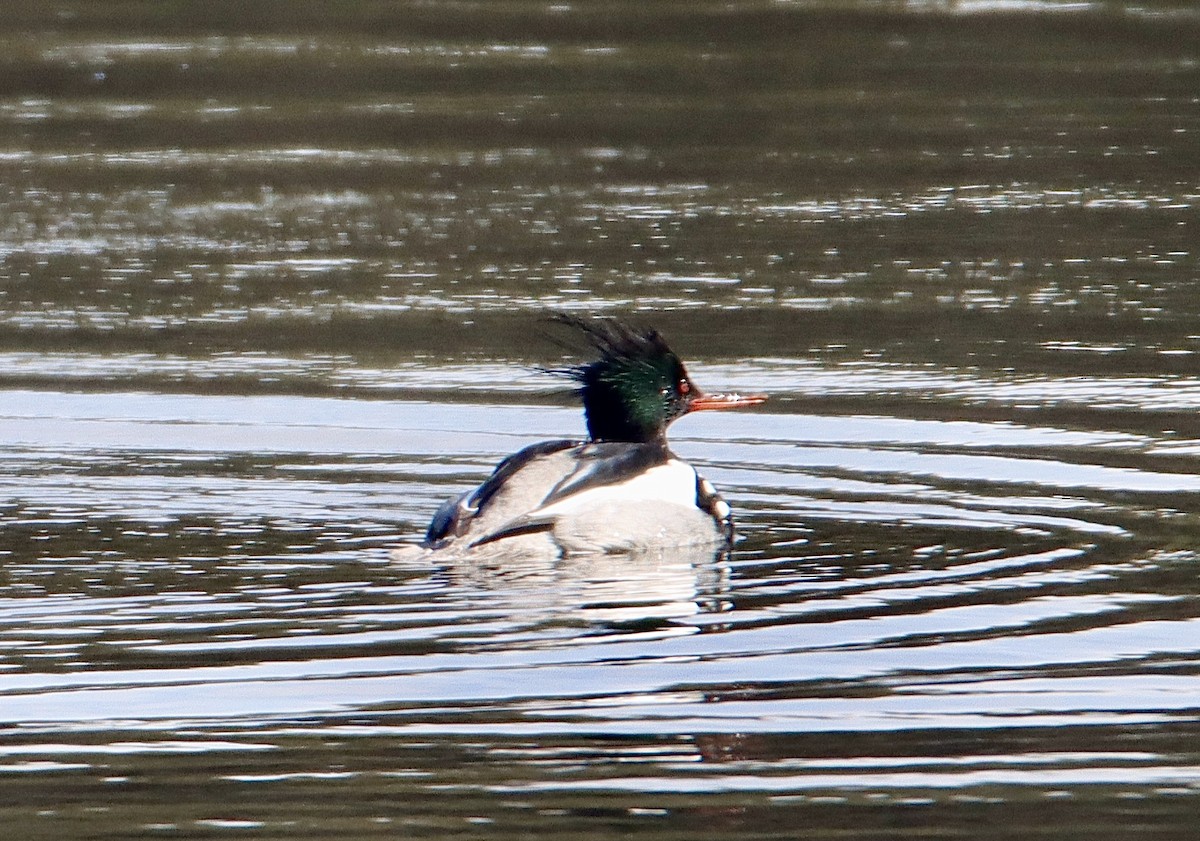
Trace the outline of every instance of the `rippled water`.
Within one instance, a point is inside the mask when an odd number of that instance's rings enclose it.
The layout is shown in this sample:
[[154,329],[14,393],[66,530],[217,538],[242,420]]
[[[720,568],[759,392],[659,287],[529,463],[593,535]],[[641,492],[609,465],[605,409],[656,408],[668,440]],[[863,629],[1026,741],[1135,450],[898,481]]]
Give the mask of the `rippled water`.
[[[1194,838],[1200,790],[1200,614],[1195,527],[1200,517],[1197,226],[1200,222],[1200,18],[1188,2],[891,2],[504,4],[99,4],[13,3],[0,36],[0,692],[0,823],[25,838],[255,837],[840,838]],[[582,433],[573,399],[536,368],[562,361],[548,310],[620,315],[664,330],[703,388],[771,392],[758,410],[684,418],[672,428],[672,446],[718,486],[736,510],[740,538],[731,552],[484,566],[388,554],[419,538],[435,508],[525,443]]]

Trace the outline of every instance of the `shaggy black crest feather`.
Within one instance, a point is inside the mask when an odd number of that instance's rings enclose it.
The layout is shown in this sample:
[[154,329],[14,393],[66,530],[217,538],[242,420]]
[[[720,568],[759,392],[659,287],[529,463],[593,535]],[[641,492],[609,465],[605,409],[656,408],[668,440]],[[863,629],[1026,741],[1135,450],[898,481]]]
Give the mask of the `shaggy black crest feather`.
[[601,357],[597,362],[556,370],[582,382],[584,370],[594,365],[608,362],[623,361],[632,363],[665,354],[674,354],[656,329],[640,329],[612,318],[587,320],[567,314],[554,314],[550,319],[579,331],[593,348],[600,353]]

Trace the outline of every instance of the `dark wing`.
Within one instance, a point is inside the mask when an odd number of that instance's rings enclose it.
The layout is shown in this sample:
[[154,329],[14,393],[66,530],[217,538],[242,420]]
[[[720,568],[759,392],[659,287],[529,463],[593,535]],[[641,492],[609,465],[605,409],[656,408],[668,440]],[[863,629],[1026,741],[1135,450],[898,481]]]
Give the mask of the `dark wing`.
[[435,514],[426,534],[424,545],[428,548],[438,548],[454,537],[460,536],[467,531],[473,518],[484,508],[500,489],[506,480],[535,458],[578,446],[582,442],[569,440],[556,440],[531,445],[504,459],[495,469],[489,478],[477,488],[445,502]]

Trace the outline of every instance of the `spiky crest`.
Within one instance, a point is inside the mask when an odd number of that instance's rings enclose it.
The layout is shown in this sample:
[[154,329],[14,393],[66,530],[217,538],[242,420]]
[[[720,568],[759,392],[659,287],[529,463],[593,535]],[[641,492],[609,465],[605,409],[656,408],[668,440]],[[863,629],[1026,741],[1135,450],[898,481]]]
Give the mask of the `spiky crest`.
[[682,362],[655,329],[640,329],[613,319],[586,320],[566,314],[556,314],[552,319],[580,332],[599,355],[598,359],[584,364],[551,370],[579,382],[590,437],[597,441],[643,442],[664,439],[667,424],[687,411],[687,397],[694,389]]

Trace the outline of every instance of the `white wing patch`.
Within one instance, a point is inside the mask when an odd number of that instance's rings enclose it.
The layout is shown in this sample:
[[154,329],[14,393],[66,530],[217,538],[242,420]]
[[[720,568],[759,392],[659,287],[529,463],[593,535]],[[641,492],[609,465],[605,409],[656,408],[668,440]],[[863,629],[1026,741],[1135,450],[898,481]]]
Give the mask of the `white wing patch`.
[[582,508],[592,508],[609,503],[631,503],[639,501],[672,504],[694,508],[696,503],[696,490],[697,474],[692,466],[676,459],[672,459],[625,481],[591,488],[574,494],[531,512],[529,517],[539,519],[551,519],[570,514]]

